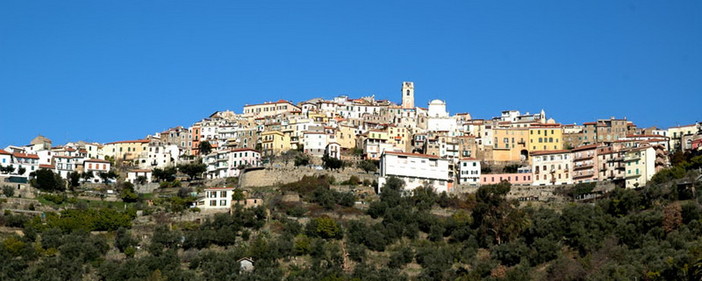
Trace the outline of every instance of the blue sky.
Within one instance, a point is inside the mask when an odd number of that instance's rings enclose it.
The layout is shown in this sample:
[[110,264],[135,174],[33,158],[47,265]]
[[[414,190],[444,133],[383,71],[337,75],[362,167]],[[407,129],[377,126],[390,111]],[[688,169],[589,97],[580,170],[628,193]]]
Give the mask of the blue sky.
[[217,110],[233,110],[240,114],[243,105],[284,98],[296,102],[315,97],[332,97],[343,94],[355,97],[375,94],[377,98],[400,101],[401,81],[415,81],[417,105],[425,106],[430,99],[446,99],[450,113],[469,112],[476,118],[488,118],[508,109],[536,112],[542,109],[561,123],[579,123],[612,116],[627,117],[638,125],[665,127],[702,121],[702,1],[264,1],[0,1],[0,111],[5,116],[0,123],[0,146],[26,144],[39,133],[59,144],[77,140],[105,142],[137,138],[178,125],[187,126]]

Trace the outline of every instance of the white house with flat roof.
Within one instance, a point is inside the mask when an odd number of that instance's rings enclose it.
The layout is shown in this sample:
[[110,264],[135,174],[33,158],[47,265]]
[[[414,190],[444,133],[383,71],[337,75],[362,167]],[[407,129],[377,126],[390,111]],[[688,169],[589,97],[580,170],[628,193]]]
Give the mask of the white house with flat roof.
[[451,190],[453,182],[452,179],[452,169],[450,169],[450,161],[447,159],[442,159],[437,156],[411,153],[385,151],[381,157],[380,164],[379,187],[383,187],[390,177],[395,177],[404,181],[405,185],[404,190],[410,191],[425,184],[434,188],[437,193]]

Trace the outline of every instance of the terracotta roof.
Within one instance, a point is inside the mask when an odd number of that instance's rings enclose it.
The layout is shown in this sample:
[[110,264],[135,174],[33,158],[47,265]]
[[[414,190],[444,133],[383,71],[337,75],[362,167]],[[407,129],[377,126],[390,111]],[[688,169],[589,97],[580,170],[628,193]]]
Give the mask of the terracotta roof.
[[108,143],[106,144],[113,144],[130,143],[147,143],[151,141],[147,139],[141,139],[139,140],[133,140],[119,141]]
[[17,153],[13,153],[12,155],[17,158],[24,158],[39,159],[39,156],[35,154],[29,154],[21,153],[15,152]]
[[399,152],[385,151],[384,154],[396,155],[403,156],[417,157],[426,158],[439,159],[441,158],[435,155],[420,154],[414,153]]
[[529,128],[553,128],[560,127],[563,125],[556,123],[558,124],[547,124],[533,123],[531,127]]
[[0,149],[0,154],[8,155],[12,155],[12,153],[10,153],[4,150]]
[[598,123],[596,122],[587,122],[583,123],[583,125],[595,125]]
[[647,137],[651,138],[649,137],[658,138],[668,138],[665,136],[657,135],[653,134],[655,135],[647,135],[641,134],[643,135],[626,135],[627,138],[640,137]]
[[548,150],[544,151],[537,151],[529,153],[532,155],[542,155],[555,154],[566,153],[570,153],[570,150]]
[[129,170],[128,172],[144,173],[151,172],[152,172],[152,170],[146,169],[137,169],[133,170]]
[[225,187],[212,187],[208,188],[205,188],[205,190],[232,190],[235,188],[231,187],[233,188]]
[[597,148],[598,146],[598,144],[589,144],[591,145],[586,145],[577,147],[571,150],[573,151],[577,151],[590,149]]
[[60,155],[56,155],[52,157],[55,158],[65,158],[69,159],[78,158],[82,158],[78,156],[68,156]]
[[249,151],[260,153],[259,151],[253,149],[247,148],[239,148],[237,149],[231,149],[230,152],[234,152]]
[[110,163],[110,161],[98,159],[87,159],[83,162],[90,162],[105,163]]
[[464,160],[471,161],[477,160],[476,158],[470,157],[466,157],[464,158],[460,158],[460,160]]
[[54,165],[48,164],[40,164],[39,167],[40,168],[54,169]]

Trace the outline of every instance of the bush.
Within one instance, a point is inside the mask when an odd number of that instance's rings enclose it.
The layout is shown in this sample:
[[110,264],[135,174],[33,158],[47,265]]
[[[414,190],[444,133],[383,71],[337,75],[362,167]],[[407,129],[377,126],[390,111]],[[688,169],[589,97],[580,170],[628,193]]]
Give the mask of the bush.
[[12,197],[14,195],[15,191],[14,187],[8,185],[4,185],[2,188],[2,190],[3,194],[7,197]]

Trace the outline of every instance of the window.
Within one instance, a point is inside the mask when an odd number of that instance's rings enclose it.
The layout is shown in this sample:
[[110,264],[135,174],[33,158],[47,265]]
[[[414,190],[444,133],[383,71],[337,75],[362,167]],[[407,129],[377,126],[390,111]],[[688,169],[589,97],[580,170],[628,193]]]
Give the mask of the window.
[[216,206],[216,200],[210,200],[210,205],[208,206]]
[[227,200],[220,200],[220,206],[226,206],[227,204]]

